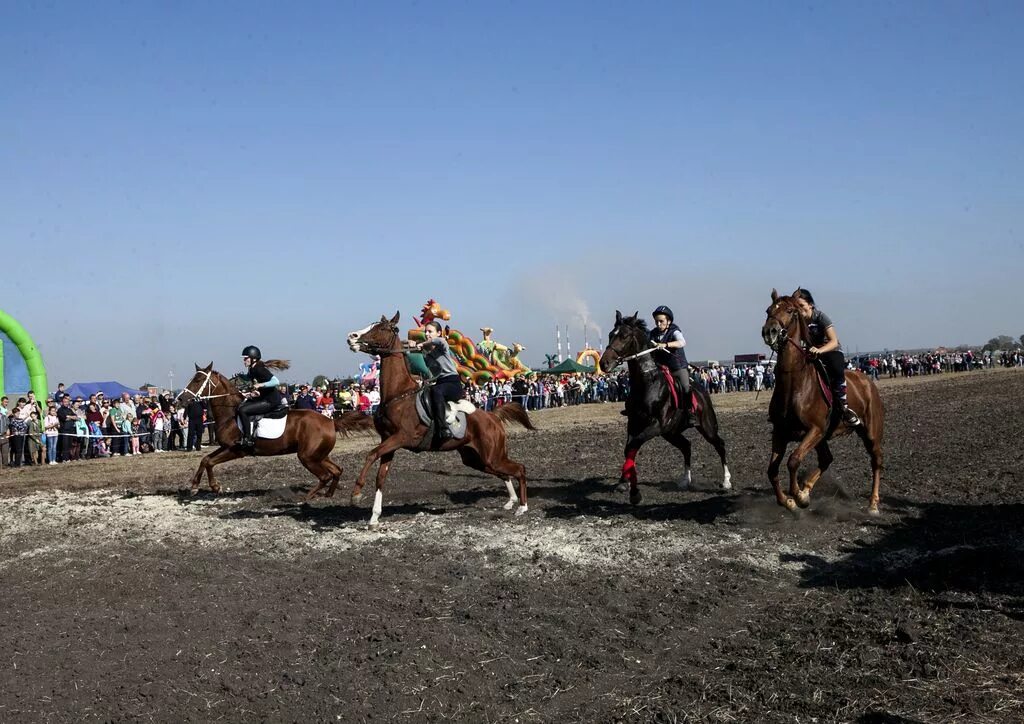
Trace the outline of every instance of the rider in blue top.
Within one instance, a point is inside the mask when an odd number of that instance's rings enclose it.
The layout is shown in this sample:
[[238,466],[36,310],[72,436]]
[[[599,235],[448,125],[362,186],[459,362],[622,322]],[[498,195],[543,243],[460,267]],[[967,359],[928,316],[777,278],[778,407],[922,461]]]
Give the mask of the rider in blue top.
[[669,307],[662,305],[654,309],[653,316],[656,327],[650,331],[649,338],[659,349],[654,354],[655,362],[668,367],[682,392],[682,407],[687,417],[687,424],[695,426],[697,421],[692,408],[690,379],[688,363],[685,352],[685,339],[679,327],[674,324],[674,315]]
[[262,362],[260,349],[250,344],[242,350],[242,361],[248,371],[242,375],[251,382],[251,391],[246,394],[247,399],[238,406],[237,415],[240,419],[242,435],[241,446],[250,449],[256,447],[250,417],[265,414],[280,407],[283,402],[278,387],[280,383],[275,374]]

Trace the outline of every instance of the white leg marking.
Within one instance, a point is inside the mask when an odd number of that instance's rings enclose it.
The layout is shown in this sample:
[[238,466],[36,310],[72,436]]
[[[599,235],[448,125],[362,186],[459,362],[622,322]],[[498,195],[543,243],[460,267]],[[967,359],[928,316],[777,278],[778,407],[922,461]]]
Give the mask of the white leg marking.
[[729,470],[727,465],[723,465],[723,470],[724,472],[722,485],[722,489],[727,490],[732,489],[731,480],[731,474]]
[[691,468],[688,466],[686,466],[682,477],[678,483],[678,489],[685,490],[689,489],[692,483],[692,475]]
[[371,517],[369,525],[374,526],[378,524],[382,509],[382,490],[376,490],[375,494]]
[[520,516],[528,511],[528,505],[519,505],[515,512],[513,516]]
[[508,478],[505,482],[509,495],[509,499],[502,508],[505,510],[511,510],[516,504],[518,500],[512,478]]

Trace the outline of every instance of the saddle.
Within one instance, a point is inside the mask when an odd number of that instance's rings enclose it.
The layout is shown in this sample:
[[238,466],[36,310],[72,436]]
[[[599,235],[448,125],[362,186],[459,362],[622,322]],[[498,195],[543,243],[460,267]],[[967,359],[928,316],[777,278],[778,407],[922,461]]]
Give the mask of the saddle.
[[[680,409],[680,397],[682,390],[677,386],[677,381],[667,366],[659,365],[659,368],[664,376],[672,398],[674,409]],[[695,391],[695,385],[700,383],[691,376],[691,409],[696,416],[700,408],[699,398]]]
[[[283,403],[278,407],[261,415],[249,416],[253,423],[254,437],[266,439],[277,439],[283,434],[287,421],[287,416],[290,410],[287,403]],[[242,428],[240,422],[236,417],[236,423],[241,431]]]
[[467,415],[478,410],[473,403],[467,400],[462,400],[447,403],[445,419],[438,421],[433,420],[430,413],[429,386],[424,386],[415,396],[415,406],[420,421],[428,427],[427,433],[416,448],[417,451],[431,449],[435,427],[439,424],[445,426],[453,439],[460,439],[465,436],[467,425]]

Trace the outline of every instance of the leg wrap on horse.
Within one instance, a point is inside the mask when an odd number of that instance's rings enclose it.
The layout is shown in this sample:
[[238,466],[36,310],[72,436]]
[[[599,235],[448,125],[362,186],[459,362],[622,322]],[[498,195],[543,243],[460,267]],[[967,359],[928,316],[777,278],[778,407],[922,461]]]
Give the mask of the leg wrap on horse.
[[625,456],[625,460],[622,467],[622,477],[631,484],[635,484],[638,477],[636,469],[635,459],[638,452],[636,449],[626,450]]

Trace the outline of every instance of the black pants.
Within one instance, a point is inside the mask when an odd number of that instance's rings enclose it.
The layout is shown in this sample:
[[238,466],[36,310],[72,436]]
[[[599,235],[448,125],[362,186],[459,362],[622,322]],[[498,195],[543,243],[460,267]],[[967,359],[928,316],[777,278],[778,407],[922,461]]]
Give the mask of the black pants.
[[447,402],[455,402],[463,398],[463,389],[460,378],[456,375],[446,375],[436,379],[430,390],[431,410],[438,429],[444,426],[444,420]]
[[840,400],[845,404],[846,400],[845,365],[845,357],[843,352],[838,350],[819,355],[819,357],[826,371],[833,390],[837,393]]
[[[180,425],[173,425],[169,435],[168,444],[168,449],[173,451],[184,447],[184,436]],[[177,445],[175,445],[175,440],[177,440]]]
[[70,426],[66,424],[61,427],[58,448],[58,462],[66,462],[72,459],[71,454],[72,444],[76,437],[76,431],[73,422]]
[[[20,467],[23,463],[25,456],[25,452],[27,437],[26,435],[21,434],[19,435],[11,435],[10,442],[11,467]],[[26,459],[25,464],[29,464]]]
[[271,402],[258,398],[242,401],[237,410],[237,416],[241,419],[243,435],[250,436],[253,434],[250,417],[264,414],[276,408]]
[[195,419],[190,419],[189,421],[186,448],[188,451],[201,449],[201,439],[203,428],[202,417]]

